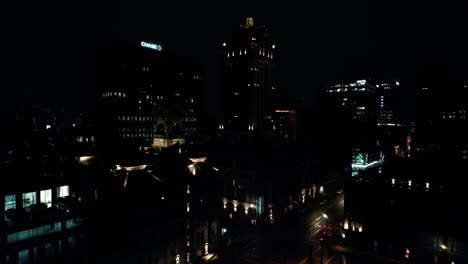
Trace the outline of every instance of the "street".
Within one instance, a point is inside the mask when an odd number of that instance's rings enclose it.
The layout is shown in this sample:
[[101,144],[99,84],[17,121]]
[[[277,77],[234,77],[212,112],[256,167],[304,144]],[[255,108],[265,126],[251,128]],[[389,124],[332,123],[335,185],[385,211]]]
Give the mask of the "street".
[[[256,227],[249,227],[250,229],[232,237],[232,244],[222,257],[215,262],[222,263],[241,263],[256,264],[260,263],[283,264],[308,264],[312,263],[335,264],[364,263],[403,263],[398,261],[369,253],[355,250],[348,246],[343,245],[340,225],[343,217],[344,209],[344,193],[340,193],[322,205],[315,201],[308,203],[298,212],[283,217],[282,221],[270,226]],[[325,238],[323,251],[320,240],[321,236]]]
[[[309,256],[312,255],[313,263],[320,263],[321,253],[322,255],[319,239],[327,222],[324,214],[328,215],[328,226],[337,227],[342,219],[344,207],[344,193],[338,195],[326,203],[322,205],[316,202],[307,203],[301,210],[302,212],[293,213],[284,217],[279,223],[270,226],[258,227],[251,227],[251,230],[246,231],[239,235],[232,238],[232,245],[229,254],[232,254],[229,258],[225,257],[219,262],[246,263],[310,263]],[[324,248],[323,253],[323,263],[343,263],[340,251],[335,249]]]

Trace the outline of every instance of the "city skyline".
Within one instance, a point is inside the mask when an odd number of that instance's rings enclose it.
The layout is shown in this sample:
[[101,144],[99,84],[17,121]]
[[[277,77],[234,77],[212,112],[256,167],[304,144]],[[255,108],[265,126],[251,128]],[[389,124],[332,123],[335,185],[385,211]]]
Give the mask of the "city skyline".
[[[32,6],[21,13],[19,7],[11,7],[17,19],[23,20],[27,26],[18,25],[7,30],[9,52],[6,61],[12,65],[4,82],[14,85],[9,100],[4,100],[4,107],[32,98],[57,103],[64,101],[76,108],[87,107],[94,95],[94,81],[89,69],[93,67],[95,47],[99,45],[112,45],[119,41],[136,42],[146,40],[161,43],[167,51],[194,58],[204,66],[209,93],[219,93],[219,60],[222,53],[221,45],[229,36],[229,32],[239,27],[247,16],[252,16],[259,25],[267,25],[277,40],[279,84],[285,94],[295,96],[304,96],[316,101],[318,89],[324,84],[334,79],[353,78],[359,79],[377,76],[419,80],[427,78],[443,79],[462,78],[467,71],[466,38],[462,35],[465,19],[462,7],[445,5],[435,6],[429,4],[419,5],[414,4],[404,5],[396,3],[391,6],[368,4],[337,4],[325,3],[309,6],[303,3],[291,6],[263,1],[252,1],[242,5],[211,2],[203,3],[183,2],[179,4],[132,2],[123,1],[118,4],[96,5],[85,3],[76,7],[65,4],[60,12],[53,11],[47,6]],[[23,73],[28,73],[31,78],[21,78]],[[76,103],[75,96],[83,100]],[[56,22],[64,26],[65,31]]]
[[3,182],[0,193],[0,264],[63,263],[217,264],[222,263],[276,264],[417,263],[450,264],[468,262],[468,233],[462,176],[468,174],[468,65],[465,33],[466,8],[448,4],[289,2],[250,1],[246,2],[122,1],[115,3],[37,3],[10,8],[6,40],[6,75],[0,111],[6,132],[0,140],[0,164]]

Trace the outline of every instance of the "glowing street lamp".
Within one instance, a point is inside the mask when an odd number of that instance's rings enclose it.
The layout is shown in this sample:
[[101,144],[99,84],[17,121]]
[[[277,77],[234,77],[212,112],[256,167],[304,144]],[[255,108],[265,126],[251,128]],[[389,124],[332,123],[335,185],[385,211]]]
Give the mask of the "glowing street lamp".
[[327,223],[326,221],[326,225],[328,228],[328,215],[323,213],[322,212],[322,216],[326,219]]

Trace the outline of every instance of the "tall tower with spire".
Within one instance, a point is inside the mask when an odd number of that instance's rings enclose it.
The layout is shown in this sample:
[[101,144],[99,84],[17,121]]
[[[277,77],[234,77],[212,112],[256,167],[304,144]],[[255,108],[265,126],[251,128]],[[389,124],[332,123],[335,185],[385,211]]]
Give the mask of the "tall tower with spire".
[[230,40],[222,43],[224,65],[223,72],[223,119],[218,123],[218,128],[223,134],[232,136],[235,142],[242,142],[249,141],[253,138],[257,138],[268,135],[272,133],[273,125],[272,117],[274,110],[278,87],[276,83],[274,74],[275,68],[276,46],[270,36],[267,27],[263,26],[255,26],[254,21],[252,17],[248,17],[243,25],[235,32]]

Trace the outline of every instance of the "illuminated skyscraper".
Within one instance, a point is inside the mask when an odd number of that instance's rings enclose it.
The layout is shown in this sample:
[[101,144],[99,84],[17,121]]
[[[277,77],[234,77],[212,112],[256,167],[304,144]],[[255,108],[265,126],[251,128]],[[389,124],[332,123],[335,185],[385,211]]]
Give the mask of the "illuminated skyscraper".
[[233,36],[231,40],[222,44],[224,60],[223,101],[223,109],[224,116],[218,125],[218,129],[243,141],[246,136],[271,133],[273,125],[272,118],[274,111],[274,104],[277,91],[274,72],[275,68],[276,47],[269,34],[268,29],[264,26],[254,26],[253,18],[249,17],[246,22]]
[[397,81],[393,81],[391,82],[383,82],[379,84],[376,84],[378,100],[378,104],[377,121],[378,126],[392,126],[397,125],[397,120],[395,114],[395,108],[398,103],[398,99],[396,92],[396,87],[401,84]]
[[329,102],[327,106],[331,107],[330,111],[336,112],[338,119],[334,122],[339,122],[342,130],[343,137],[345,140],[344,144],[348,145],[352,148],[347,151],[352,150],[351,161],[353,168],[365,168],[378,159],[377,142],[376,129],[377,125],[378,109],[376,87],[377,86],[367,80],[358,80],[354,82],[335,83],[326,90],[326,98]]
[[203,94],[201,77],[199,65],[178,57],[164,50],[161,45],[142,41],[128,44],[117,45],[113,50],[105,51],[98,71],[99,77],[100,116],[100,144],[112,154],[123,153],[127,156],[132,156],[131,150],[154,148],[164,148],[177,143],[200,143],[203,130],[200,124],[200,119],[202,114],[201,99]]

